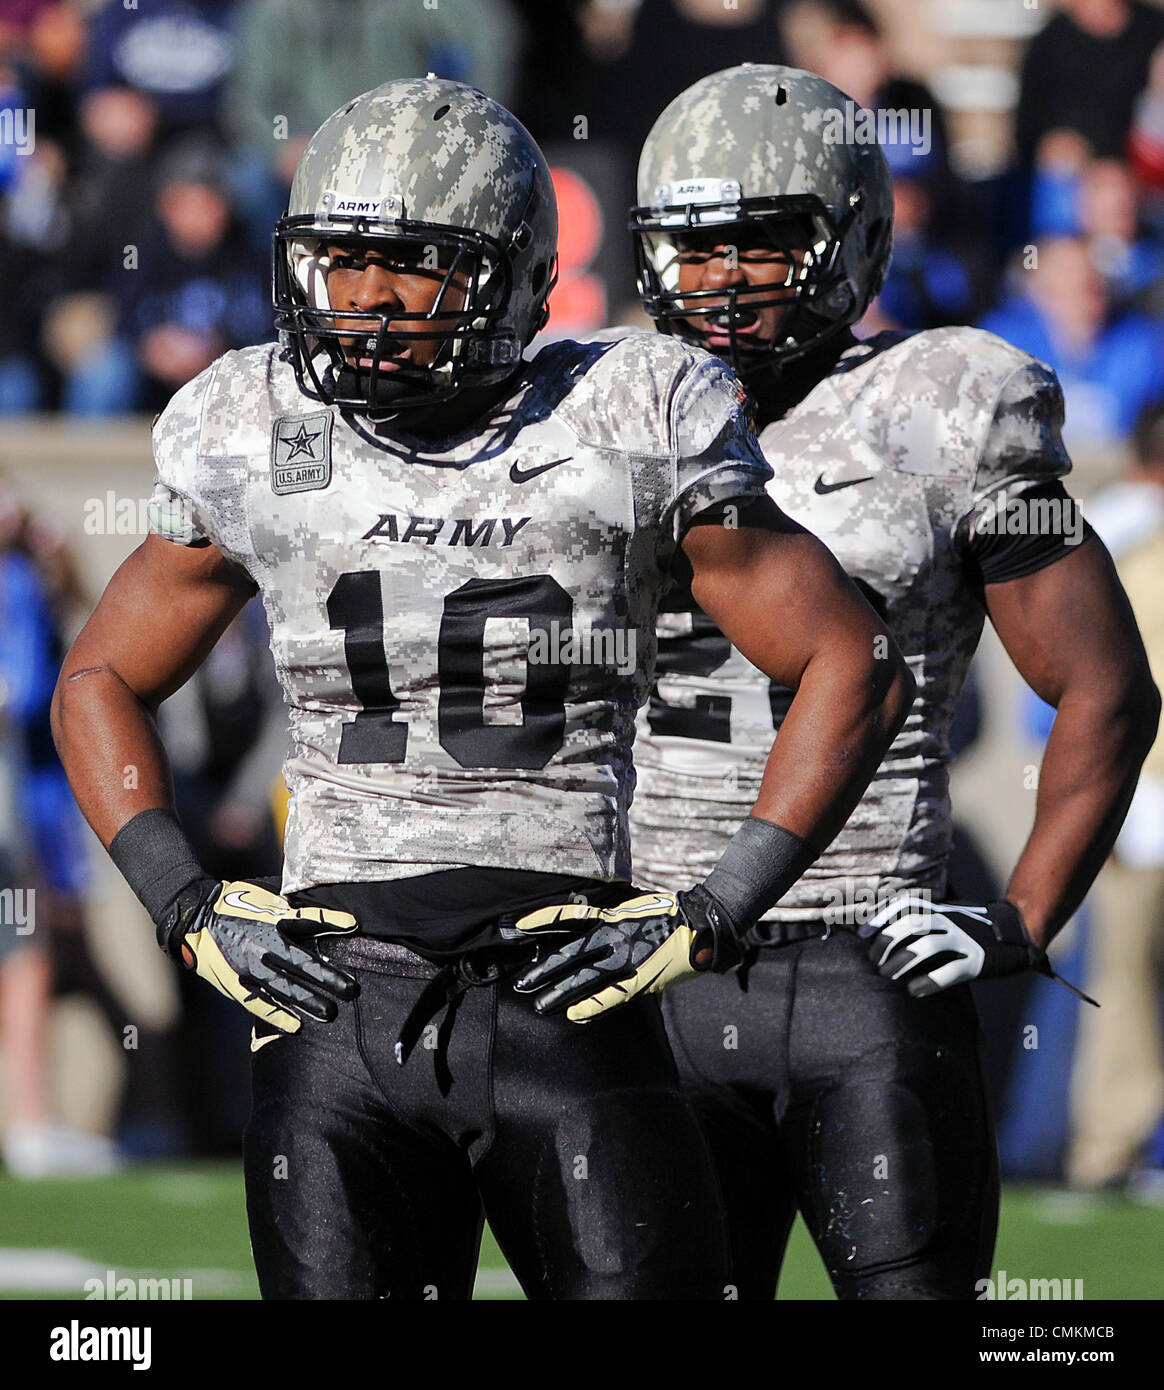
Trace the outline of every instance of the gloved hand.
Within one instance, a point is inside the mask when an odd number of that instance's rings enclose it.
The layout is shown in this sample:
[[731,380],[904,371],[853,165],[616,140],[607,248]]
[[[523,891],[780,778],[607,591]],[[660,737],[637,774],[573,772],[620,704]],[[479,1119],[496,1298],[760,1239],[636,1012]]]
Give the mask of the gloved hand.
[[581,904],[554,905],[531,912],[500,931],[507,941],[549,942],[552,952],[525,969],[514,985],[519,991],[536,993],[535,1008],[541,1015],[563,1011],[573,1022],[585,1022],[644,993],[657,993],[704,970],[727,971],[742,959],[738,936],[723,907],[702,884],[677,894],[650,891],[612,908],[596,908]]
[[884,977],[904,981],[913,996],[922,997],[970,980],[1008,976],[1030,969],[1053,975],[1045,952],[1034,944],[1017,909],[1005,899],[983,905],[934,903],[921,896],[906,894],[889,902],[861,927],[859,936],[870,941],[869,957]]
[[158,942],[172,956],[261,1019],[285,1033],[297,1033],[304,1017],[330,1023],[338,1013],[337,1001],[353,999],[360,991],[356,979],[321,959],[310,944],[321,935],[354,933],[358,924],[350,914],[320,907],[296,908],[279,895],[246,880],[223,882],[201,877],[182,889],[157,920]]

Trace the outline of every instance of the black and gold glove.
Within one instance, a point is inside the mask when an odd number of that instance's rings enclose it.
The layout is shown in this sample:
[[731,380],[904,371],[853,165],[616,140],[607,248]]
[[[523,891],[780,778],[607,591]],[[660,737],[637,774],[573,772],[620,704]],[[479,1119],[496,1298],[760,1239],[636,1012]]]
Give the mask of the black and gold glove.
[[584,904],[555,905],[531,912],[501,931],[506,940],[563,941],[550,955],[539,956],[514,984],[519,991],[536,992],[535,1009],[542,1014],[564,1011],[572,1022],[585,1022],[642,994],[656,993],[704,971],[727,972],[742,960],[744,937],[761,915],[785,893],[817,855],[805,840],[782,827],[750,816],[742,825],[705,881],[681,892],[646,892],[613,908],[592,908]]
[[[297,1033],[304,1017],[330,1023],[338,1014],[338,1001],[352,1000],[359,992],[357,980],[320,958],[310,944],[321,935],[354,933],[358,924],[350,914],[320,907],[297,909],[279,895],[246,880],[224,882],[204,878],[183,889],[158,921],[158,938],[166,952],[262,1020],[285,1033]],[[185,960],[183,946],[193,955],[193,967]]]
[[519,991],[538,993],[534,1008],[543,1015],[565,1010],[570,1021],[583,1022],[640,994],[656,993],[707,969],[727,970],[742,958],[737,937],[723,908],[701,884],[678,894],[651,891],[612,908],[594,908],[581,904],[554,905],[527,914],[501,933],[510,942],[528,938],[553,945],[565,935],[574,938],[528,968],[514,984]]
[[266,887],[244,880],[222,882],[206,874],[172,810],[152,807],[136,815],[121,828],[109,845],[109,854],[153,919],[160,945],[177,962],[195,970],[222,993],[284,1033],[298,1032],[303,1017],[329,1023],[337,1016],[338,1002],[353,999],[360,992],[357,980],[321,959],[311,943],[320,935],[355,932],[357,924],[351,914],[317,907],[298,909]]

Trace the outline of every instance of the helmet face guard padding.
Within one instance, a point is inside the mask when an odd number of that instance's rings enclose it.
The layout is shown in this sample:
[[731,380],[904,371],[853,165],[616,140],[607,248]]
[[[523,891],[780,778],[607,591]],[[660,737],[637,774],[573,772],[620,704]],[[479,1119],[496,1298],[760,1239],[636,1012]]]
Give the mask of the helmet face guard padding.
[[[330,117],[307,145],[292,186],[289,211],[276,225],[273,240],[273,298],[280,337],[301,389],[308,397],[380,419],[441,403],[467,388],[499,384],[517,370],[525,347],[548,318],[548,297],[556,279],[557,215],[552,180],[541,152],[516,118],[474,88],[434,78],[392,81],[357,98]],[[428,274],[441,280],[434,305],[425,312],[381,307],[369,313],[330,304],[328,248],[339,244],[402,263],[401,274]],[[437,345],[430,364],[410,362],[406,350],[421,343]]]
[[[835,226],[829,210],[814,196],[744,198],[737,201],[632,208],[631,219],[640,296],[645,309],[660,328],[704,347],[709,331],[727,332],[730,344],[724,351],[738,375],[778,354],[784,362],[807,353],[841,327],[858,294],[855,285],[837,279],[836,268],[845,230]],[[762,242],[788,263],[784,282],[741,283],[683,292],[678,288],[684,235],[713,233],[716,243],[737,249],[737,266],[747,263],[748,252],[739,250],[740,242]],[[753,316],[767,307],[785,309],[777,342],[755,342],[740,331]],[[857,213],[855,205],[848,210],[849,219]]]
[[[893,188],[888,166],[879,146],[844,139],[846,104],[853,105],[844,93],[813,73],[775,65],[746,64],[702,78],[673,100],[656,121],[644,145],[638,171],[638,205],[631,212],[641,301],[658,328],[703,345],[712,324],[731,341],[709,348],[744,376],[793,362],[829,343],[860,317],[883,285],[892,245]],[[785,287],[732,285],[680,295],[674,236],[721,227],[726,245],[762,237],[779,246],[782,234],[790,247],[806,252],[799,273]],[[785,307],[775,341],[758,340],[740,331],[756,309]],[[807,231],[797,243],[777,229],[791,218]]]

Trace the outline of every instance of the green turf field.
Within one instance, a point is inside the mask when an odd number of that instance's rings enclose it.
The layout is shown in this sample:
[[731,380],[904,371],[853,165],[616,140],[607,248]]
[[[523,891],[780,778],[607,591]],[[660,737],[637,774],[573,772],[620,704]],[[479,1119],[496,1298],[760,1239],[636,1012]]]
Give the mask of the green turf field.
[[[147,1165],[114,1178],[81,1182],[20,1182],[0,1175],[0,1298],[85,1298],[85,1280],[105,1280],[107,1269],[118,1279],[190,1279],[193,1298],[257,1298],[245,1221],[241,1172],[234,1164]],[[1164,1207],[1136,1205],[1116,1197],[1080,1198],[1053,1188],[1009,1188],[1005,1193],[995,1271],[1005,1270],[1008,1278],[1082,1280],[1085,1299],[1160,1299],[1164,1294]],[[820,1299],[831,1297],[827,1281],[806,1233],[798,1225],[786,1265],[781,1298]],[[495,1244],[486,1237],[476,1295],[484,1299],[520,1298],[520,1293]]]

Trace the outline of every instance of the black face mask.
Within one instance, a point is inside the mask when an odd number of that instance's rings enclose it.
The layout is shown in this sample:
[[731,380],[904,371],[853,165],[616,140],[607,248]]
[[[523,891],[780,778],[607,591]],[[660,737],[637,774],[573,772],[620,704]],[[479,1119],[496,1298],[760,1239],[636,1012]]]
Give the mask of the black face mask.
[[[792,369],[795,362],[848,337],[848,326],[859,318],[858,287],[840,273],[841,250],[857,208],[854,204],[837,217],[813,194],[742,199],[728,206],[633,207],[630,220],[642,303],[660,330],[689,340],[725,359],[751,390]],[[735,285],[681,293],[670,276],[674,268],[658,269],[658,257],[666,252],[659,239],[676,247],[683,237],[715,243],[734,242],[747,248],[765,244],[788,257],[812,248],[811,259],[787,286]],[[785,309],[777,342],[757,344],[746,332],[759,310],[777,305]],[[705,332],[712,324],[729,335],[729,343],[710,347]]]
[[[284,353],[305,396],[375,421],[431,409],[466,392],[505,381],[520,365],[523,345],[503,320],[512,289],[512,267],[508,253],[486,235],[422,222],[397,222],[391,234],[370,234],[357,218],[333,218],[325,230],[310,215],[281,218],[273,238],[273,300]],[[442,247],[443,255],[434,272],[443,278],[442,295],[459,275],[470,282],[469,298],[455,310],[441,311],[439,298],[432,312],[356,313],[309,305],[292,269],[292,254],[297,243],[327,241],[330,236],[338,246],[350,240],[385,253],[411,254],[418,247]],[[434,363],[424,367],[405,361],[386,373],[381,365],[394,358],[398,362],[410,343],[437,344]],[[353,367],[347,360],[353,342],[365,344],[359,355],[371,359],[372,369]],[[552,268],[542,285],[546,296],[557,275]],[[343,320],[359,321],[364,328],[340,327]],[[389,332],[388,321],[395,317],[398,332]]]

